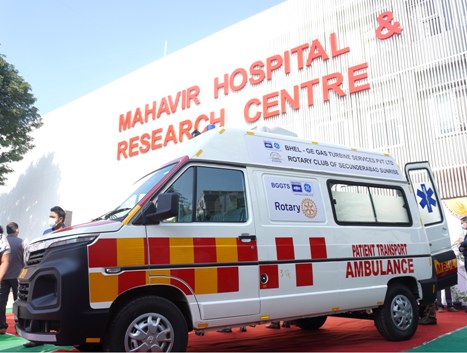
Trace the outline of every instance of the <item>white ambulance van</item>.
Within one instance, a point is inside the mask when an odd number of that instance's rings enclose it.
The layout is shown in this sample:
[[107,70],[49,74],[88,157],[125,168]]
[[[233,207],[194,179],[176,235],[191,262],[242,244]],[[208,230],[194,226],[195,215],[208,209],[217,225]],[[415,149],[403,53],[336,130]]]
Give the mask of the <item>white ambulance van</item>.
[[417,330],[419,304],[434,302],[437,289],[457,283],[457,266],[443,212],[427,162],[408,165],[404,174],[389,155],[317,143],[290,136],[255,130],[249,131],[217,127],[181,145],[186,149],[178,159],[161,167],[142,179],[135,191],[119,207],[93,222],[70,227],[36,239],[30,246],[27,265],[20,276],[19,298],[13,305],[18,334],[31,341],[99,348],[109,351],[186,351],[190,331],[202,332],[223,327],[265,323],[275,320],[288,320],[304,330],[318,329],[325,323],[327,316],[336,315],[374,319],[376,328],[388,340],[408,340]]

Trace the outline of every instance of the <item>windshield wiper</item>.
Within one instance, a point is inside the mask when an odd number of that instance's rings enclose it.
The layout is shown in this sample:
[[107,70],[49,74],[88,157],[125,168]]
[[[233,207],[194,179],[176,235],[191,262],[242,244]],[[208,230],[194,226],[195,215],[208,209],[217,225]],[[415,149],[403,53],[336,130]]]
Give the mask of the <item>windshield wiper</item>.
[[118,213],[130,210],[132,209],[127,207],[125,208],[120,208],[109,212],[97,218],[92,220],[93,221],[104,220],[108,219],[112,216]]

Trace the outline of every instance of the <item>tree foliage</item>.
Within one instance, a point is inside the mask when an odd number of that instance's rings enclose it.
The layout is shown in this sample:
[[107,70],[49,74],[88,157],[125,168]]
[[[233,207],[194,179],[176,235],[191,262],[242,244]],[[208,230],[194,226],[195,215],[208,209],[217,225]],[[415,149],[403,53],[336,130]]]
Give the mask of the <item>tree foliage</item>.
[[21,160],[26,152],[34,147],[31,132],[42,125],[42,120],[34,104],[36,100],[31,91],[30,85],[20,76],[15,68],[5,60],[5,56],[0,54],[0,185],[4,185],[7,174],[13,171],[9,163]]

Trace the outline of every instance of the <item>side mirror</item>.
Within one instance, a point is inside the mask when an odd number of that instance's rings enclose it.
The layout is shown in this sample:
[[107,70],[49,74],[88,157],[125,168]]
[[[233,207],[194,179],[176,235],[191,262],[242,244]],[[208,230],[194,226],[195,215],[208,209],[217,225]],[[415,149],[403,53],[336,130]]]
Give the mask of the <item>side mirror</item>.
[[179,194],[175,193],[164,193],[157,196],[157,205],[152,204],[146,211],[144,215],[144,224],[157,224],[161,221],[178,215],[179,203]]

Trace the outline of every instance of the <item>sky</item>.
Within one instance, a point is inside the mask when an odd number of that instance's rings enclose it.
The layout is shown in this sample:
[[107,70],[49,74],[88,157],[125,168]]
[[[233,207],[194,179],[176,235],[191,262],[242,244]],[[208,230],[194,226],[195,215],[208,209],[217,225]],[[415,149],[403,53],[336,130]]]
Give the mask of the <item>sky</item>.
[[146,65],[189,45],[232,25],[278,4],[285,0],[0,0],[0,52],[10,64],[14,65],[20,76],[31,85],[32,91],[37,100],[35,105],[43,115]]

